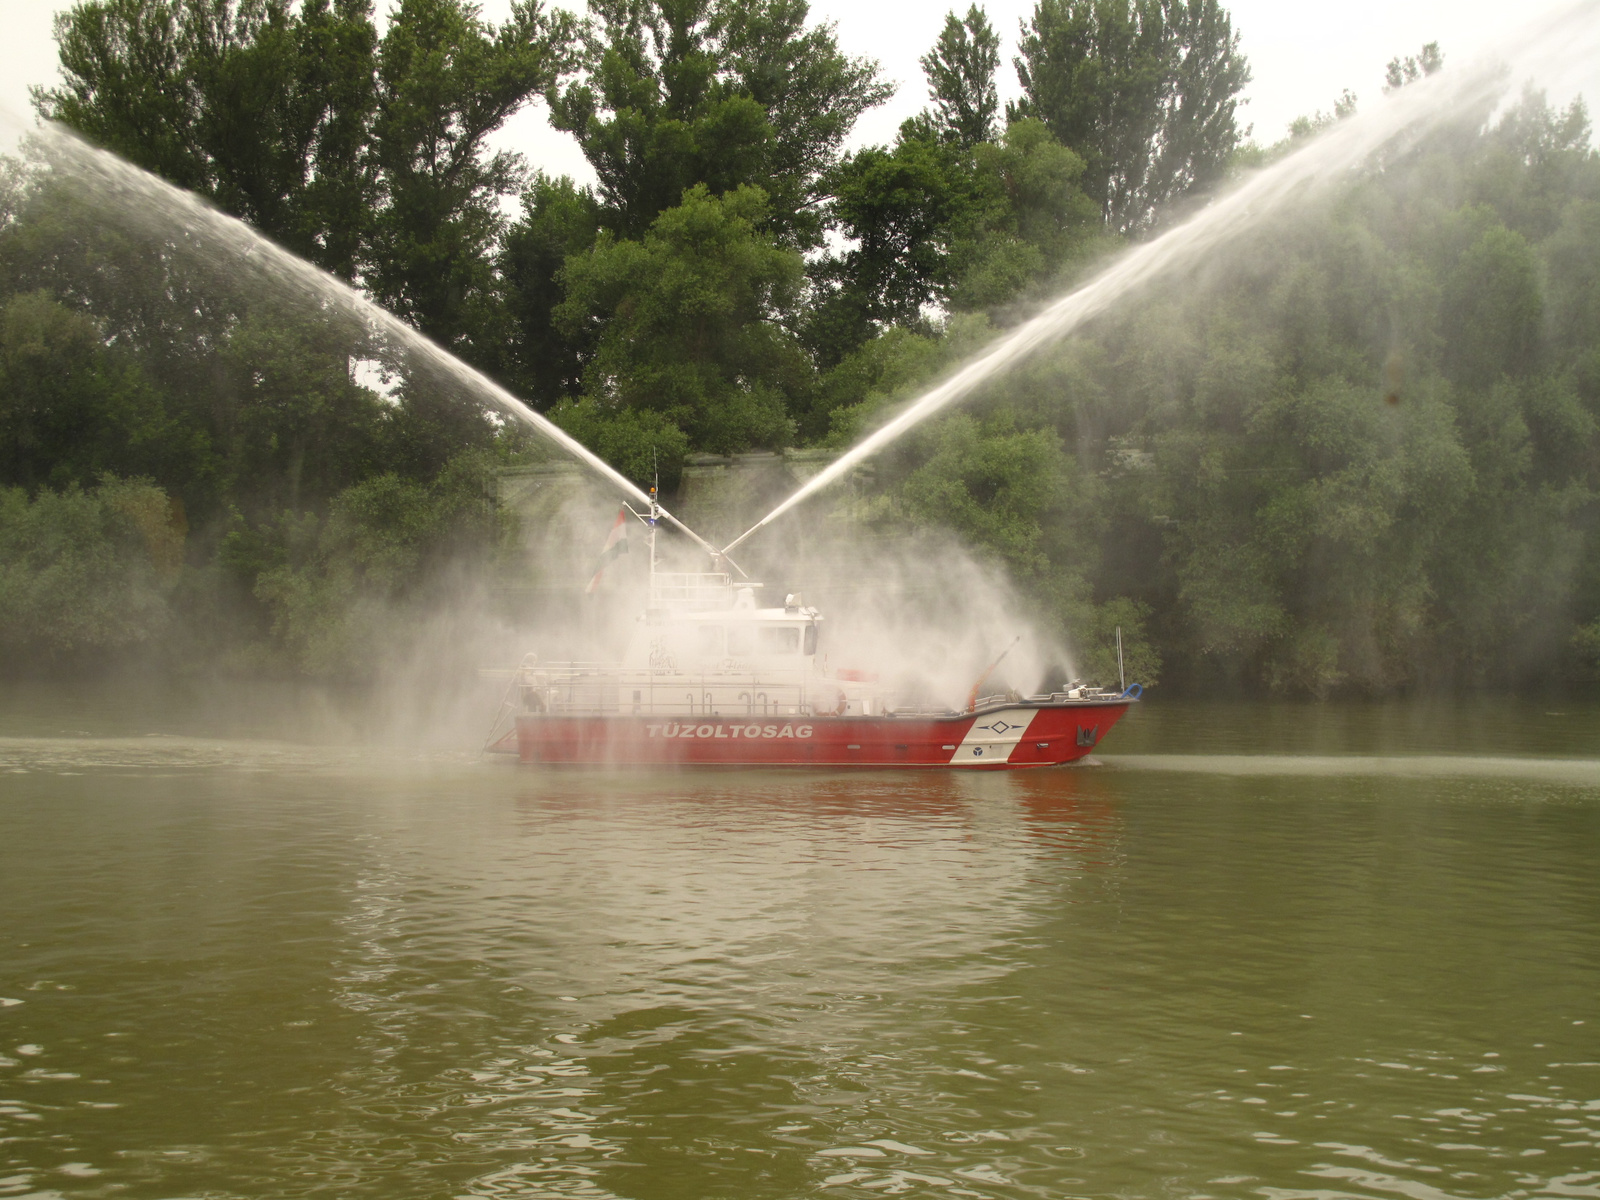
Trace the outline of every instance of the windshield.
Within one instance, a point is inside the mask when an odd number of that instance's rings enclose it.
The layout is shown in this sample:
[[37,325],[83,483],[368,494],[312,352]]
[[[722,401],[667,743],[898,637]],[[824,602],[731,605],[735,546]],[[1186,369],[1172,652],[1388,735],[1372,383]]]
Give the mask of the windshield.
[[793,654],[800,649],[801,637],[800,629],[793,626],[761,627],[758,632],[759,645],[762,653],[773,655]]

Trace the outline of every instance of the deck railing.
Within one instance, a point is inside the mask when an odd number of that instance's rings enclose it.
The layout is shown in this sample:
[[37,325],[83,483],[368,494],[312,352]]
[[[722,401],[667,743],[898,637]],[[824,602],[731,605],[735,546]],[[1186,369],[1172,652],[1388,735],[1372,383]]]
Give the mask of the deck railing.
[[804,681],[786,682],[716,673],[683,672],[592,663],[523,665],[517,681],[521,690],[523,711],[568,715],[644,715],[726,717],[776,717],[813,715],[814,706]]
[[730,576],[725,573],[657,572],[651,574],[649,603],[652,608],[686,611],[716,610],[731,607],[732,587]]

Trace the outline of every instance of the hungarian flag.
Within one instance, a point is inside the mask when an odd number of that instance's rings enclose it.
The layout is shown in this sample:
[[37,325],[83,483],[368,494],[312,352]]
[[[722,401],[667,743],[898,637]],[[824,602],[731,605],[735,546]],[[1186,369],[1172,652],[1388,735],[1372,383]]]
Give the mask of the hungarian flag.
[[585,590],[587,594],[593,594],[597,590],[606,567],[615,559],[628,551],[627,527],[628,510],[625,504],[620,510],[603,546],[596,570]]

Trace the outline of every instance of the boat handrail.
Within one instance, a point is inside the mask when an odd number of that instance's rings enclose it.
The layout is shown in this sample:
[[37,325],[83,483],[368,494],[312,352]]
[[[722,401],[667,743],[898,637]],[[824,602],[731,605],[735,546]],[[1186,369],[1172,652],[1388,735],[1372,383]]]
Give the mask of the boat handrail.
[[730,575],[722,572],[657,572],[650,576],[649,607],[659,609],[697,610],[731,607],[733,598],[733,587]]
[[812,716],[817,714],[806,681],[789,682],[773,681],[756,675],[736,676],[698,672],[670,672],[612,667],[605,671],[552,671],[548,666],[527,672],[521,680],[524,709],[559,715],[594,715],[625,714],[639,716],[776,719]]

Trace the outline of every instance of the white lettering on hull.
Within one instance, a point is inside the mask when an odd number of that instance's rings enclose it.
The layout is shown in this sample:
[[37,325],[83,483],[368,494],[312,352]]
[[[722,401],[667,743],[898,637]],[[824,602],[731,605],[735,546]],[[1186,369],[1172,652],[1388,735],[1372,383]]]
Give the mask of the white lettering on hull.
[[813,735],[814,726],[808,724],[758,725],[702,725],[673,723],[646,724],[647,737],[670,739],[712,739],[721,738],[768,739],[791,738],[810,739]]

